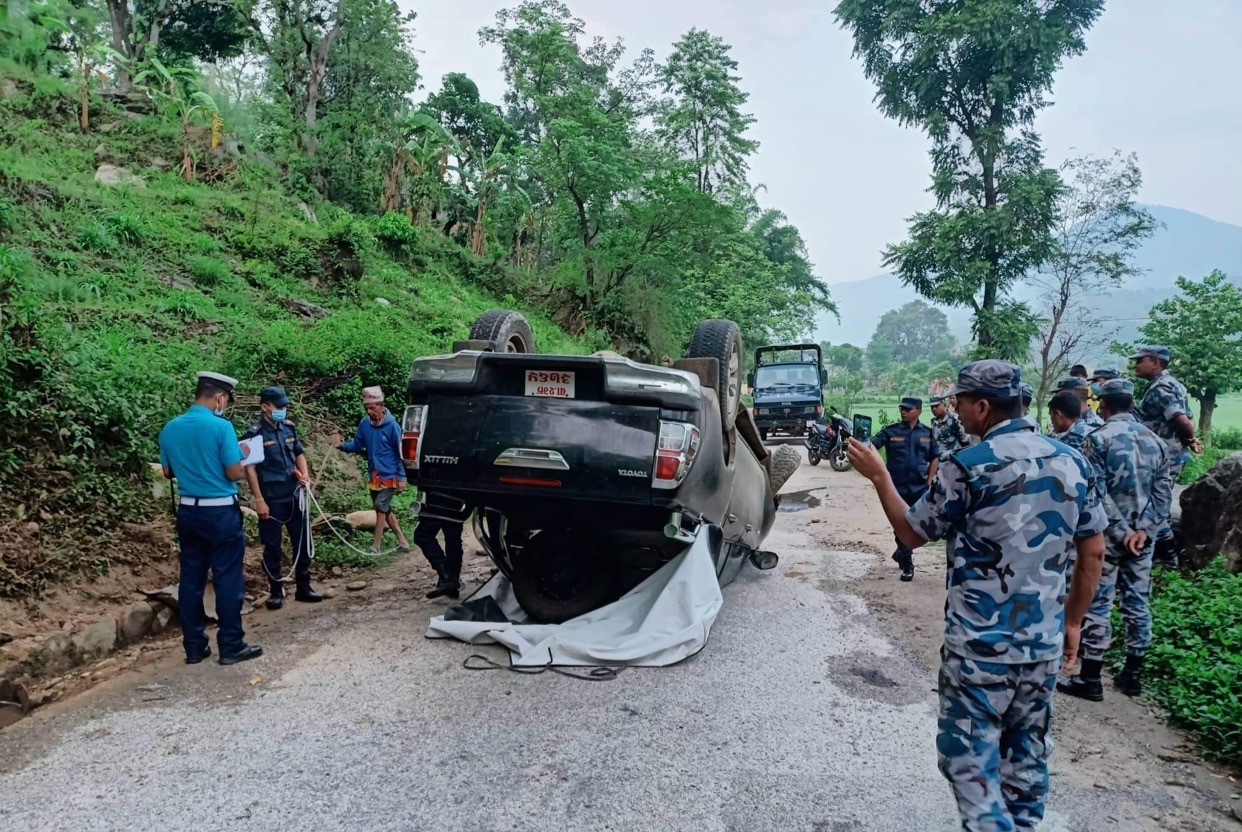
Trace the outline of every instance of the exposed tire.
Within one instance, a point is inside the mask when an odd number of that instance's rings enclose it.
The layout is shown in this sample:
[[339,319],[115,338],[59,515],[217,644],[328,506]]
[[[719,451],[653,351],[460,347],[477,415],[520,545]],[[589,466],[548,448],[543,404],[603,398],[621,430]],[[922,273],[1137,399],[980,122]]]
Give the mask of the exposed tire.
[[844,448],[842,448],[829,454],[829,463],[833,470],[839,472],[843,472],[851,470],[852,466],[848,459]]
[[690,342],[688,353],[689,358],[716,358],[719,363],[719,378],[715,386],[719,401],[722,419],[723,430],[727,432],[733,428],[740,405],[743,375],[742,358],[742,347],[739,328],[736,323],[725,319],[707,319],[699,324]]
[[808,461],[811,466],[817,466],[822,458],[818,449],[809,446],[808,451]]
[[493,342],[495,352],[520,353],[532,353],[537,352],[533,335],[529,325],[522,314],[512,310],[491,310],[477,317],[472,326],[469,340],[481,340]]
[[797,470],[801,462],[801,456],[794,447],[787,445],[781,445],[773,455],[770,462],[770,481],[771,493],[774,497],[783,486]]
[[618,596],[620,585],[620,571],[618,558],[608,540],[598,533],[580,530],[546,530],[536,534],[523,549],[520,560],[515,565],[512,581],[515,596],[524,611],[535,621],[541,623],[560,623],[596,609],[612,601]]

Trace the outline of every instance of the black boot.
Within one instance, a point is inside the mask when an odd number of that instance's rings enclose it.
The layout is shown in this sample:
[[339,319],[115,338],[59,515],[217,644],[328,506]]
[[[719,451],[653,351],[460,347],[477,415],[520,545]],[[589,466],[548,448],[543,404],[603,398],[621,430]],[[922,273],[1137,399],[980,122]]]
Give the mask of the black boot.
[[283,605],[284,596],[282,583],[277,582],[269,582],[269,592],[270,596],[265,603],[267,610],[279,610]]
[[899,579],[903,582],[909,582],[913,580],[914,574],[913,556],[911,551],[899,549],[892,554],[892,559],[898,564],[901,571]]
[[1127,655],[1123,670],[1114,677],[1115,686],[1125,695],[1133,697],[1141,694],[1141,676],[1145,657],[1137,655]]
[[295,595],[295,599],[300,602],[313,603],[317,603],[324,600],[323,596],[312,589],[310,585],[309,575],[304,578],[299,579]]
[[460,596],[460,590],[461,586],[460,579],[449,576],[439,572],[439,579],[435,588],[428,592],[424,597],[428,599],[436,599],[442,597],[446,597],[457,600]]
[[1092,660],[1082,659],[1080,674],[1066,681],[1058,681],[1057,690],[1062,693],[1095,702],[1103,701],[1104,697],[1103,688],[1100,678],[1103,660]]

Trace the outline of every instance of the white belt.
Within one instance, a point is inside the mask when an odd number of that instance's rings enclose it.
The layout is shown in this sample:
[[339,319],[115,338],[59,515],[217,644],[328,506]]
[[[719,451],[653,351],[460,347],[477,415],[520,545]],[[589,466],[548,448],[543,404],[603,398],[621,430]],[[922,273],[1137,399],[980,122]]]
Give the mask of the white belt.
[[234,496],[214,498],[200,498],[184,496],[180,499],[181,505],[190,506],[215,507],[233,505],[238,502],[238,498]]

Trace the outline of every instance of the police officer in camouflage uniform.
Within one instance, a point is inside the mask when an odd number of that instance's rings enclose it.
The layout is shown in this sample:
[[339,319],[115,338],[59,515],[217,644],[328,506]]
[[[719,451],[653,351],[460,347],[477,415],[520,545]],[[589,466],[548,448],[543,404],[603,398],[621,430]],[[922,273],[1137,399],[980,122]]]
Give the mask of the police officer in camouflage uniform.
[[[1133,355],[1135,375],[1150,382],[1134,412],[1136,417],[1166,443],[1169,459],[1171,481],[1176,481],[1191,452],[1202,453],[1202,445],[1195,435],[1185,388],[1167,370],[1171,355],[1167,346],[1151,345],[1142,347]],[[1168,513],[1160,521],[1153,562],[1175,564],[1177,559]]]
[[938,451],[938,460],[941,465],[956,451],[969,445],[970,438],[956,415],[949,410],[944,396],[934,396],[931,400],[931,408],[933,416],[931,426]]
[[1084,378],[1071,376],[1062,380],[1057,386],[1054,393],[1069,392],[1078,397],[1082,405],[1082,412],[1080,417],[1086,424],[1087,428],[1093,430],[1103,425],[1103,421],[1088,405],[1090,389],[1090,383]]
[[[898,535],[911,547],[946,538],[951,540],[945,636],[939,680],[940,712],[937,744],[941,770],[954,790],[964,831],[1034,830],[1042,818],[1049,785],[1047,766],[1052,697],[1063,656],[1073,659],[1080,629],[1100,574],[1104,546],[1101,532],[1106,524],[1084,460],[1058,442],[1038,434],[1032,421],[1021,416],[1020,369],[1005,362],[987,359],[964,366],[951,393],[957,395],[958,415],[968,432],[983,439],[977,444],[956,452],[939,471],[926,496],[908,509],[872,448],[851,439],[849,461],[875,485],[887,518]],[[1071,551],[1077,551],[1077,565],[1067,602],[1065,571]]]
[[1095,470],[1101,503],[1108,519],[1104,570],[1081,635],[1082,668],[1077,676],[1058,685],[1059,691],[1094,702],[1104,699],[1100,676],[1104,655],[1112,640],[1111,613],[1115,594],[1120,598],[1121,613],[1126,625],[1126,664],[1114,681],[1122,692],[1133,697],[1141,692],[1141,674],[1144,656],[1151,643],[1151,619],[1149,603],[1154,535],[1171,501],[1171,484],[1165,444],[1132,415],[1134,386],[1129,380],[1111,379],[1101,384],[1101,412],[1106,418],[1105,425],[1088,435],[1087,454]]
[[1034,392],[1032,386],[1025,382],[1021,382],[1020,387],[1020,396],[1022,403],[1022,415],[1027,417],[1034,397]]
[[1117,369],[1110,367],[1096,369],[1092,375],[1090,390],[1089,401],[1090,406],[1098,413],[1100,390],[1100,385],[1105,381],[1112,379],[1117,379],[1121,377]]
[[1049,403],[1049,415],[1050,421],[1049,434],[1081,454],[1085,454],[1086,439],[1091,430],[1082,418],[1082,413],[1086,408],[1078,397],[1069,391],[1063,391],[1053,396]]

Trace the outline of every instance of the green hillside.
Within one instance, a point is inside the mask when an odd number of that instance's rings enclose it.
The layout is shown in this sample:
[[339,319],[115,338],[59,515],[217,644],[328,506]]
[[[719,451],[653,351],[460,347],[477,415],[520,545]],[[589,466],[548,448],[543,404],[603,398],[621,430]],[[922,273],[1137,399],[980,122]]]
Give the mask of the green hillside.
[[[1,537],[0,594],[22,593],[80,568],[106,569],[106,538],[124,520],[140,519],[155,510],[144,486],[160,426],[188,404],[196,369],[211,369],[237,376],[250,397],[270,382],[288,385],[300,409],[349,421],[357,416],[357,390],[366,383],[400,392],[412,358],[448,349],[452,340],[466,338],[474,316],[498,305],[526,311],[542,350],[580,352],[597,345],[571,338],[536,310],[506,293],[507,270],[395,215],[362,218],[320,201],[313,220],[279,185],[275,170],[247,162],[214,186],[186,182],[159,162],[177,155],[177,130],[157,116],[130,117],[113,109],[100,114],[97,134],[56,128],[73,116],[57,86],[10,71],[0,109],[0,301],[3,305],[3,360],[0,364],[0,489],[4,494],[0,518],[8,533]],[[128,167],[143,185],[104,186],[95,181],[98,166],[109,163]],[[245,396],[233,415],[239,423],[254,416]],[[20,534],[34,522],[37,535]]]

